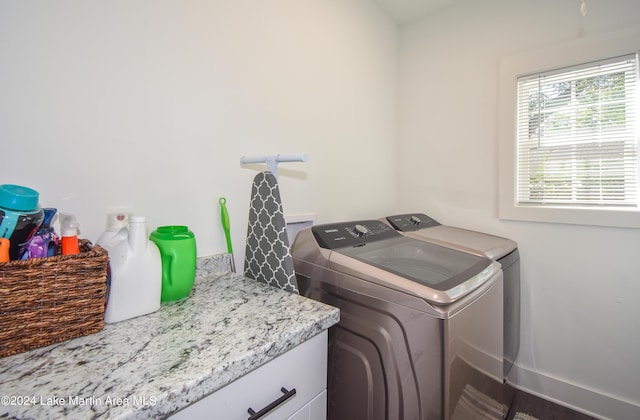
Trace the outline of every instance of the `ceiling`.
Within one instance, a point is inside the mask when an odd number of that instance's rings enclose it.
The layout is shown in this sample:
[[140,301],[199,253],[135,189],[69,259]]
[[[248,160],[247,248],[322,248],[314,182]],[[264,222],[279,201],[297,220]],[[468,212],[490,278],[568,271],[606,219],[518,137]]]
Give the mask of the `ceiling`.
[[461,0],[375,0],[391,17],[400,23],[406,22],[410,20],[415,19],[437,10],[451,5],[460,1]]

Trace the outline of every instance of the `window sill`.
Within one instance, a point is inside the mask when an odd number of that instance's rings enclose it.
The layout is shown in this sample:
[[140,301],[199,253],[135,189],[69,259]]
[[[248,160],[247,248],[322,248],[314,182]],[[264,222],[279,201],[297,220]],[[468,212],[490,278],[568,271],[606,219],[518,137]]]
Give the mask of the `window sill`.
[[566,207],[556,206],[552,207],[542,206],[515,206],[501,205],[499,219],[538,222],[603,226],[630,228],[640,228],[640,210],[620,209],[597,209]]

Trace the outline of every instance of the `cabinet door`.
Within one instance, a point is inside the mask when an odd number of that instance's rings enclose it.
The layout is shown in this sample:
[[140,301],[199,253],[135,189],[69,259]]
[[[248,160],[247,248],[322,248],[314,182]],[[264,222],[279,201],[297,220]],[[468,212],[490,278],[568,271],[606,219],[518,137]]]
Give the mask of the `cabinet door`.
[[283,388],[291,394],[295,388],[295,394],[283,401],[259,420],[275,420],[286,419],[298,411],[326,389],[327,361],[327,331],[320,334],[244,376],[197,402],[174,414],[171,419],[175,420],[186,419],[210,419],[212,414],[217,418],[228,420],[246,420],[250,417],[249,409],[258,412],[276,401],[285,397]]
[[315,397],[312,401],[286,420],[326,420],[327,414],[327,393],[325,389],[322,393]]

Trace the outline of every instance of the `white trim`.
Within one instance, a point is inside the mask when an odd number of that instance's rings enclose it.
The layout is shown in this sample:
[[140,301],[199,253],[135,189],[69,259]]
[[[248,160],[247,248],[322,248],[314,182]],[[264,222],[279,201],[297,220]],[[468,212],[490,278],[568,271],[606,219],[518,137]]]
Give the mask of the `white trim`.
[[611,396],[604,393],[562,380],[515,364],[509,377],[509,382],[516,388],[544,399],[594,417],[605,419],[640,419],[640,405]]
[[516,93],[518,76],[595,61],[604,58],[628,54],[640,50],[640,26],[633,26],[616,31],[583,38],[533,51],[529,51],[500,59],[499,84],[499,213],[500,219],[577,224],[640,228],[640,210],[582,209],[556,207],[550,208],[515,206],[515,155]]

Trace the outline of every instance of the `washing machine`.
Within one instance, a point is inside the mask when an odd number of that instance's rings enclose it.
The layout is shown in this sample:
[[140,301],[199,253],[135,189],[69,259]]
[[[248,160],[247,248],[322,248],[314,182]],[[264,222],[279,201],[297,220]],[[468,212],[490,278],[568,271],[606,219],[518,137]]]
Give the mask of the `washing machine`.
[[386,217],[385,221],[394,228],[407,236],[435,244],[473,254],[486,257],[498,262],[502,265],[504,289],[504,360],[503,379],[506,381],[518,354],[520,345],[520,257],[516,242],[506,238],[460,228],[442,225],[434,219],[422,213],[412,213]]
[[360,420],[503,419],[508,411],[501,394],[503,359],[503,275],[499,264],[487,258],[406,237],[378,219],[312,226],[299,232],[291,249],[300,294],[340,308],[340,322],[329,329],[328,392],[328,420]]

